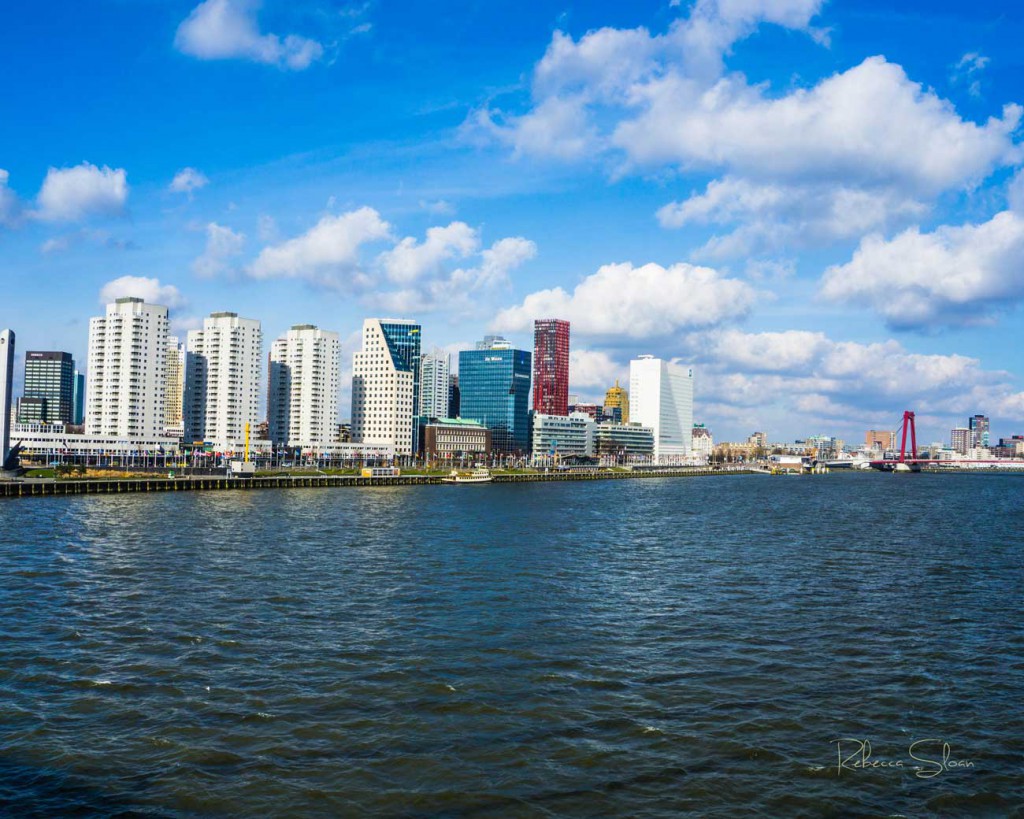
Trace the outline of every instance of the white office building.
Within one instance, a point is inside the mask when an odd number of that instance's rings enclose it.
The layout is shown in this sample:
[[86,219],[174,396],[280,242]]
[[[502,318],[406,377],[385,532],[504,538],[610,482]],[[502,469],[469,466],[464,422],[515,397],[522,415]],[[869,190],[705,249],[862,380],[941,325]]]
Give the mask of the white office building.
[[239,453],[244,449],[246,425],[250,425],[250,436],[254,437],[259,414],[260,389],[262,370],[262,332],[259,320],[240,318],[235,312],[217,312],[204,319],[203,329],[189,331],[187,340],[185,418],[186,440],[211,442],[216,452]]
[[10,440],[12,405],[13,377],[15,358],[15,334],[10,330],[2,330],[0,334],[0,470],[4,467],[10,448]]
[[165,436],[181,439],[184,434],[184,421],[185,349],[179,338],[175,336],[169,336],[167,340],[165,370]]
[[447,418],[449,413],[449,399],[451,354],[439,349],[435,349],[429,353],[424,354],[421,359],[421,381],[419,414],[428,418]]
[[87,435],[135,439],[156,439],[164,435],[166,400],[166,354],[169,323],[167,307],[145,303],[142,298],[126,297],[107,305],[105,316],[91,318],[89,330],[88,373],[85,413],[85,427]]
[[654,429],[654,460],[656,464],[679,464],[690,460],[692,449],[694,372],[692,367],[686,367],[648,355],[644,355],[630,362],[630,421]]
[[590,416],[584,413],[573,413],[567,416],[551,415],[540,413],[534,413],[532,423],[532,461],[536,464],[552,464],[568,457],[589,457],[594,455],[594,443],[597,424]]
[[383,444],[392,446],[397,456],[412,454],[414,438],[414,415],[418,411],[416,383],[420,360],[419,340],[420,326],[413,321],[398,319],[366,319],[363,324],[362,350],[354,353],[353,364],[351,435],[355,444]]
[[267,413],[270,439],[276,444],[322,451],[335,442],[337,435],[338,400],[341,346],[339,334],[306,324],[293,326],[286,334],[273,342],[270,353],[268,402]]

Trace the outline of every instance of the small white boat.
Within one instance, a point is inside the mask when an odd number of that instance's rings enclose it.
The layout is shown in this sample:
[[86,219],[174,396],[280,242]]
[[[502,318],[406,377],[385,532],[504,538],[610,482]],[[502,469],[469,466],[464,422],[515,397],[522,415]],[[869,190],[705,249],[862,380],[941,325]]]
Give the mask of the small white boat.
[[454,470],[447,476],[441,479],[443,483],[462,484],[471,484],[492,482],[493,478],[488,469],[484,468],[478,468],[470,472]]

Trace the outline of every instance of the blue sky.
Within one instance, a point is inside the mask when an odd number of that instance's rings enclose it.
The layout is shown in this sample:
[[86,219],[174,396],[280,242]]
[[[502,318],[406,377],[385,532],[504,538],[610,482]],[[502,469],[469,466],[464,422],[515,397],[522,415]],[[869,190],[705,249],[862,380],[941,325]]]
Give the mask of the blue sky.
[[893,426],[905,407],[917,410],[925,440],[941,438],[973,412],[989,413],[996,436],[1024,432],[1019,300],[1024,296],[1024,199],[1019,104],[1024,104],[1024,9],[990,0],[892,3],[839,0],[712,0],[620,3],[398,2],[97,0],[83,3],[42,1],[6,7],[0,34],[0,69],[7,79],[0,114],[0,324],[17,330],[20,349],[65,348],[84,361],[88,322],[105,297],[135,293],[167,302],[182,333],[216,309],[262,319],[267,342],[292,324],[310,322],[341,332],[347,373],[363,316],[400,315],[421,320],[426,344],[457,349],[494,330],[528,346],[531,318],[557,316],[573,321],[572,391],[593,399],[627,373],[629,358],[646,351],[697,365],[697,414],[721,441],[765,428],[774,440],[828,432],[859,440],[865,428]]

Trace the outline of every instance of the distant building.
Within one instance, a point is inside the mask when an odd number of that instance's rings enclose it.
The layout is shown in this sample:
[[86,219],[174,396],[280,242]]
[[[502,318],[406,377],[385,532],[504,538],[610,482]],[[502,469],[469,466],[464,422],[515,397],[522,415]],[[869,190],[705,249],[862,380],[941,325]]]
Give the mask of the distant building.
[[142,298],[126,297],[107,305],[104,316],[91,318],[89,329],[88,375],[85,414],[85,431],[88,436],[151,440],[163,437],[165,426],[166,353],[169,322],[168,307],[146,303]]
[[352,392],[352,436],[355,443],[391,445],[396,455],[411,455],[418,446],[418,416],[421,356],[421,326],[413,320],[369,318],[363,322],[362,350],[354,353]]
[[73,414],[72,423],[79,426],[84,424],[85,410],[86,376],[82,373],[76,370],[74,374]]
[[692,453],[694,371],[692,367],[685,367],[647,355],[630,361],[630,420],[654,429],[655,463],[670,464],[682,462]]
[[10,437],[12,417],[12,399],[15,347],[15,333],[8,329],[0,331],[0,469],[3,469],[10,450]]
[[418,414],[425,418],[445,418],[450,416],[451,355],[444,350],[436,349],[421,356],[421,382]]
[[987,416],[977,414],[969,418],[968,425],[972,439],[971,446],[988,448],[990,440],[990,422]]
[[616,380],[615,385],[607,390],[604,405],[604,415],[617,423],[628,424],[630,420],[629,413],[629,395],[627,391],[620,387],[618,380]]
[[481,341],[476,342],[475,347],[476,350],[508,349],[512,346],[505,338],[499,335],[485,335]]
[[461,397],[459,383],[459,377],[456,373],[449,376],[449,403],[448,416],[458,418],[461,414]]
[[692,443],[693,455],[700,461],[705,463],[710,461],[714,448],[714,444],[712,434],[710,430],[706,428],[704,424],[694,424],[692,432]]
[[868,430],[865,434],[865,445],[866,449],[884,452],[893,450],[895,447],[895,437],[893,431],[873,430]]
[[74,362],[70,353],[49,351],[27,351],[25,357],[24,399],[19,404],[18,423],[38,423],[71,424],[74,416]]
[[533,389],[533,408],[535,413],[566,416],[568,412],[569,358],[570,346],[570,324],[567,320],[553,319],[541,319],[534,321]]
[[569,414],[578,413],[586,415],[598,422],[604,420],[604,415],[603,406],[599,404],[585,403],[576,402],[569,405],[568,409]]
[[479,421],[491,431],[493,452],[505,454],[528,454],[530,433],[529,404],[531,365],[531,352],[513,349],[508,342],[498,338],[491,347],[460,351],[459,359],[460,417]]
[[247,424],[251,444],[254,430],[259,420],[260,387],[262,380],[262,330],[259,320],[242,318],[232,312],[216,312],[204,319],[203,329],[188,332],[185,412],[184,417],[186,440],[210,442],[218,452],[240,452],[244,448]]
[[169,336],[167,340],[165,371],[165,434],[169,437],[182,438],[184,434],[184,409],[186,358],[185,348],[178,337]]
[[311,324],[300,324],[293,327],[272,343],[269,362],[267,419],[270,439],[274,444],[307,449],[321,450],[336,442],[341,351],[340,337],[337,332],[322,330]]
[[636,423],[623,424],[607,421],[596,425],[594,433],[594,446],[595,454],[605,460],[620,464],[643,464],[652,462],[654,454],[654,430]]
[[537,463],[548,463],[558,459],[570,457],[588,457],[594,455],[594,438],[596,425],[592,418],[582,413],[575,413],[569,416],[544,414],[534,412],[532,422],[532,462]]
[[747,442],[754,447],[763,449],[767,447],[768,440],[765,432],[755,432],[748,437]]
[[962,455],[966,455],[969,450],[973,447],[973,432],[968,428],[958,428],[951,429],[951,449]]
[[422,453],[427,460],[453,460],[487,458],[491,451],[491,432],[483,425],[472,420],[445,418],[438,418],[424,424],[421,433],[423,438]]

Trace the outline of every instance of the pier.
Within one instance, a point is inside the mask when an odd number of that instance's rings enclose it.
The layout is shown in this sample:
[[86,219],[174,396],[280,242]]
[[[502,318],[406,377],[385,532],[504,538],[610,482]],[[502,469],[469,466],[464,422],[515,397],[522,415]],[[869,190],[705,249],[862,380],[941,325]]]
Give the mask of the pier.
[[[376,477],[321,475],[286,476],[287,475],[246,478],[202,477],[72,480],[32,480],[0,482],[0,497],[58,496],[69,495],[98,495],[151,492],[219,491],[246,491],[264,489],[366,487],[441,485],[443,475],[403,475],[395,477]],[[752,469],[694,467],[666,470],[634,471],[555,472],[493,474],[493,483],[513,483],[689,477],[719,475],[754,474]]]

